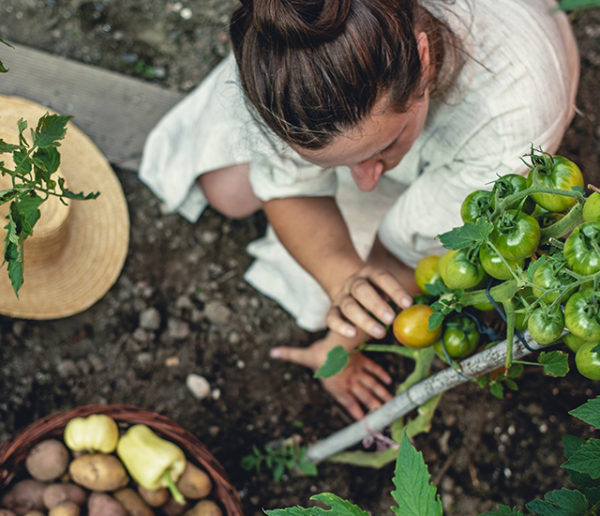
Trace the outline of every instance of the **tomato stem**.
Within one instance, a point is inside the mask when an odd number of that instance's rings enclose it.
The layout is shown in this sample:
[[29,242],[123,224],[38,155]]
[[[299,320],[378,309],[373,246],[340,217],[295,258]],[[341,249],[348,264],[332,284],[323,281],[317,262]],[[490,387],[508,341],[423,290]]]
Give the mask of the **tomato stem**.
[[550,239],[554,239],[562,237],[571,231],[577,226],[583,222],[583,208],[581,203],[576,203],[565,216],[553,224],[545,228],[542,228],[541,232],[540,245],[547,243]]
[[[502,303],[511,298],[522,288],[521,281],[520,279],[511,279],[494,286],[490,290],[491,297],[497,302]],[[463,292],[460,298],[460,303],[464,306],[469,306],[487,303],[488,300],[485,289],[481,289],[475,291]]]
[[588,184],[587,187],[589,189],[595,192],[600,193],[600,188],[599,188],[592,184]]
[[515,315],[514,306],[511,298],[502,303],[505,311],[507,327],[506,334],[506,350],[505,369],[507,370],[511,367],[512,363],[513,350],[515,325]]

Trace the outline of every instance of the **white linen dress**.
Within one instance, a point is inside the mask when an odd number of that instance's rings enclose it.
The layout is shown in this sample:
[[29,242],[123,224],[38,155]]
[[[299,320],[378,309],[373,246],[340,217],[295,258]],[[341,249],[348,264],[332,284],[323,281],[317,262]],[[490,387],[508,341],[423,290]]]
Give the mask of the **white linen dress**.
[[[325,169],[307,162],[251,116],[244,100],[233,55],[226,57],[200,85],[164,116],[147,138],[138,175],[168,207],[195,222],[207,204],[196,179],[200,174],[233,164],[250,163],[250,180],[255,193],[261,200],[293,196],[334,196],[349,226],[355,248],[365,258],[377,233],[384,246],[405,263],[413,267],[423,255],[444,252],[435,236],[461,224],[460,205],[467,194],[476,189],[489,188],[489,183],[504,173],[527,171],[521,158],[533,145],[554,153],[572,117],[579,74],[578,51],[565,14],[555,10],[554,0],[458,0],[450,3],[430,1],[424,5],[437,16],[443,17],[463,40],[467,59],[454,88],[444,102],[432,100],[423,132],[399,165],[385,174],[373,192],[361,192],[352,181],[348,168]],[[287,252],[270,227],[264,237],[251,243],[247,250],[255,259],[244,278],[262,293],[273,298],[294,316],[299,326],[310,331],[324,329],[329,300],[322,288]]]

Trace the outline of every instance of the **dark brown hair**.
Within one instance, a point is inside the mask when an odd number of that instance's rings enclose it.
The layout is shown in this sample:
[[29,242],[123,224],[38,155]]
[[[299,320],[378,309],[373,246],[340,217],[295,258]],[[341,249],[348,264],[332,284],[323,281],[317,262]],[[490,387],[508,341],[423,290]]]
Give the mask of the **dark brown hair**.
[[[242,5],[233,14],[230,26],[231,38],[245,96],[261,120],[287,143],[313,149],[323,148],[336,136],[359,123],[366,117],[381,94],[389,92],[392,110],[403,113],[413,95],[423,95],[425,85],[429,87],[432,97],[443,92],[451,81],[440,72],[450,48],[459,48],[456,39],[448,27],[419,6],[415,0],[242,0]],[[427,32],[430,48],[430,57],[433,73],[429,84],[424,84],[415,33],[415,28]]]

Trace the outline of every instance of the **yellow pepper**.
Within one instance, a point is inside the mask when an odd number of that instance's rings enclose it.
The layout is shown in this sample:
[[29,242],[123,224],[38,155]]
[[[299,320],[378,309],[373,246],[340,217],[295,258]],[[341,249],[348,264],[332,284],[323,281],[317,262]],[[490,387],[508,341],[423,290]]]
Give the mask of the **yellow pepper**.
[[102,414],[93,414],[85,418],[79,417],[71,419],[67,424],[64,431],[64,441],[68,448],[75,451],[84,450],[105,453],[112,453],[116,448],[119,437],[119,431],[116,422],[109,416]]
[[185,453],[175,444],[158,436],[146,425],[138,424],[130,427],[127,431],[119,440],[117,447],[117,453],[133,479],[144,488],[154,490],[164,487],[169,487],[175,501],[182,503],[185,499],[176,488],[175,483],[183,473],[186,463]]

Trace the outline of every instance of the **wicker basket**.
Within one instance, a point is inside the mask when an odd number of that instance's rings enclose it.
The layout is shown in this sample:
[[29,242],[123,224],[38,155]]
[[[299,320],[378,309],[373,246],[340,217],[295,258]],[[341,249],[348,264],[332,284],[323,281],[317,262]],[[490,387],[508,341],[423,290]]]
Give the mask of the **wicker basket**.
[[201,442],[193,435],[165,416],[129,405],[85,405],[71,410],[55,413],[38,420],[25,428],[9,440],[0,445],[0,491],[8,485],[33,446],[42,440],[53,437],[61,439],[65,427],[70,418],[83,417],[96,413],[106,414],[114,419],[120,426],[125,427],[135,424],[144,424],[152,428],[156,433],[178,445],[192,462],[201,467],[210,475],[213,481],[213,497],[222,507],[227,516],[242,516],[241,501],[237,491],[229,482],[222,467]]

